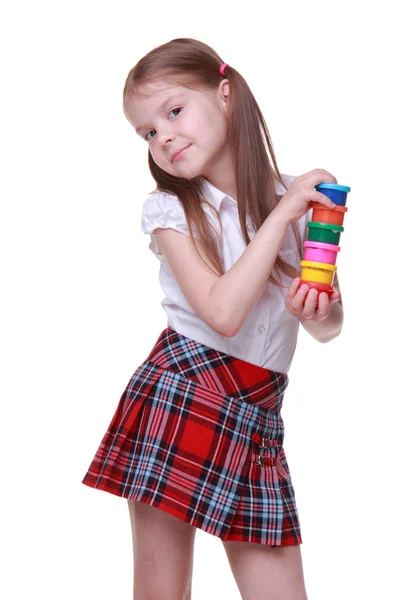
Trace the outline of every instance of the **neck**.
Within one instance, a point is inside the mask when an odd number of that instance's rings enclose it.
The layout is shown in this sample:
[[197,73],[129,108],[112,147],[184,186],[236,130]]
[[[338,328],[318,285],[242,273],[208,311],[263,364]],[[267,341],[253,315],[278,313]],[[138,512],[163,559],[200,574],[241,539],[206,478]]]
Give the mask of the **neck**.
[[237,197],[236,180],[232,157],[230,152],[223,153],[217,162],[216,160],[214,163],[203,175],[210,183],[236,201],[237,201]]

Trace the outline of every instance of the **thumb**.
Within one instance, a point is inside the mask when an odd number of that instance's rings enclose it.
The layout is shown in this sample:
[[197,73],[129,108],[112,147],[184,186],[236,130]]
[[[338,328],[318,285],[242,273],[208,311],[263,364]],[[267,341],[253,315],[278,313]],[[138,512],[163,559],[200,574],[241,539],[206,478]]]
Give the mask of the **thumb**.
[[324,205],[328,208],[335,208],[337,205],[327,196],[319,192],[317,192],[318,194],[318,201],[319,203]]

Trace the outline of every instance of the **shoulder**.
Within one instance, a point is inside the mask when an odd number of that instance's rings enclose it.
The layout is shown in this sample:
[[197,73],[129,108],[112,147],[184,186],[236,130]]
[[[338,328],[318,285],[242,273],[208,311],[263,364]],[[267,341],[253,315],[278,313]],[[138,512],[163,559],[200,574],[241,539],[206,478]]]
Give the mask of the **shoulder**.
[[[154,231],[159,228],[164,229],[174,229],[179,232],[190,236],[188,225],[182,202],[176,195],[164,192],[156,192],[147,197],[143,204],[141,222],[141,228],[144,234],[151,234],[152,239],[153,246],[155,237]],[[192,231],[194,236],[199,239],[200,235],[195,224],[192,224]]]
[[147,197],[143,203],[142,208],[142,217],[141,221],[143,232],[148,233],[149,225],[156,223],[162,223],[176,219],[181,221],[184,216],[184,212],[182,204],[177,196],[166,192],[154,192]]
[[174,204],[179,202],[178,197],[172,194],[165,192],[158,191],[152,193],[147,197],[143,203],[142,210],[143,214],[153,213],[153,212],[167,209]]
[[141,225],[142,232],[151,236],[149,247],[158,258],[162,256],[154,231],[159,228],[164,229],[174,229],[182,233],[188,234],[188,230],[183,207],[177,196],[166,192],[154,192],[147,197],[142,206]]

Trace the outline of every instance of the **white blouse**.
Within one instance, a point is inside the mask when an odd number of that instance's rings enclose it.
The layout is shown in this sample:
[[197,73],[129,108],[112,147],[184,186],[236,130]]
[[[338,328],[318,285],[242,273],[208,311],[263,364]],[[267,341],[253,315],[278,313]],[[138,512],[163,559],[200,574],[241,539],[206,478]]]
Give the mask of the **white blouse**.
[[[159,281],[166,296],[161,303],[167,315],[168,326],[187,337],[207,346],[254,364],[278,372],[287,373],[290,367],[296,346],[299,326],[299,320],[291,315],[284,303],[287,288],[281,288],[269,282],[238,333],[232,337],[224,337],[211,328],[201,319],[187,301],[158,246],[156,238],[153,232],[156,228],[171,228],[189,235],[187,224],[182,204],[176,196],[162,192],[157,192],[150,195],[143,204],[141,227],[143,232],[151,236],[149,247],[160,261]],[[222,258],[225,273],[237,261],[246,248],[240,227],[237,203],[233,198],[216,188],[204,178],[202,191],[205,197],[219,212],[222,223],[223,254]],[[288,226],[279,254],[282,258],[300,271],[300,257],[292,227]],[[311,220],[312,208],[299,221],[299,227],[303,242],[307,234],[307,223]],[[204,206],[204,210],[218,232],[220,230],[218,221],[209,207]],[[255,232],[248,214],[247,228],[250,239],[254,238]],[[282,175],[288,188],[296,178],[292,176]],[[282,283],[287,287],[293,280],[282,272]],[[276,187],[277,194],[284,194],[286,190],[279,182]],[[193,235],[199,237],[194,227]]]

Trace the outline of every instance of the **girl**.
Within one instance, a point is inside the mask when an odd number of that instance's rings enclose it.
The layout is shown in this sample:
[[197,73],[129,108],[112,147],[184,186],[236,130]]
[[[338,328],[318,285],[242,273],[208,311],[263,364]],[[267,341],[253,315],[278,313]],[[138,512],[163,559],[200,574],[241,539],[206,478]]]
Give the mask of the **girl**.
[[82,483],[127,498],[132,527],[134,558],[134,599],[190,599],[195,531],[197,527],[221,539],[242,597],[246,600],[306,599],[300,547],[302,540],[294,490],[283,446],[284,432],[281,410],[300,322],[313,337],[325,343],[339,334],[343,318],[339,289],[329,298],[300,284],[299,271],[303,241],[311,215],[310,200],[332,207],[336,205],[314,189],[319,182],[337,182],[335,176],[320,168],[295,178],[280,175],[266,124],[255,99],[242,76],[206,45],[193,39],[177,39],[153,49],[136,64],[128,74],[123,93],[123,107],[127,119],[148,146],[149,167],[158,187],[143,204],[142,230],[151,236],[150,248],[160,261],[160,283],[166,296],[162,303],[169,319],[146,360],[135,371],[120,400],[107,431]]

